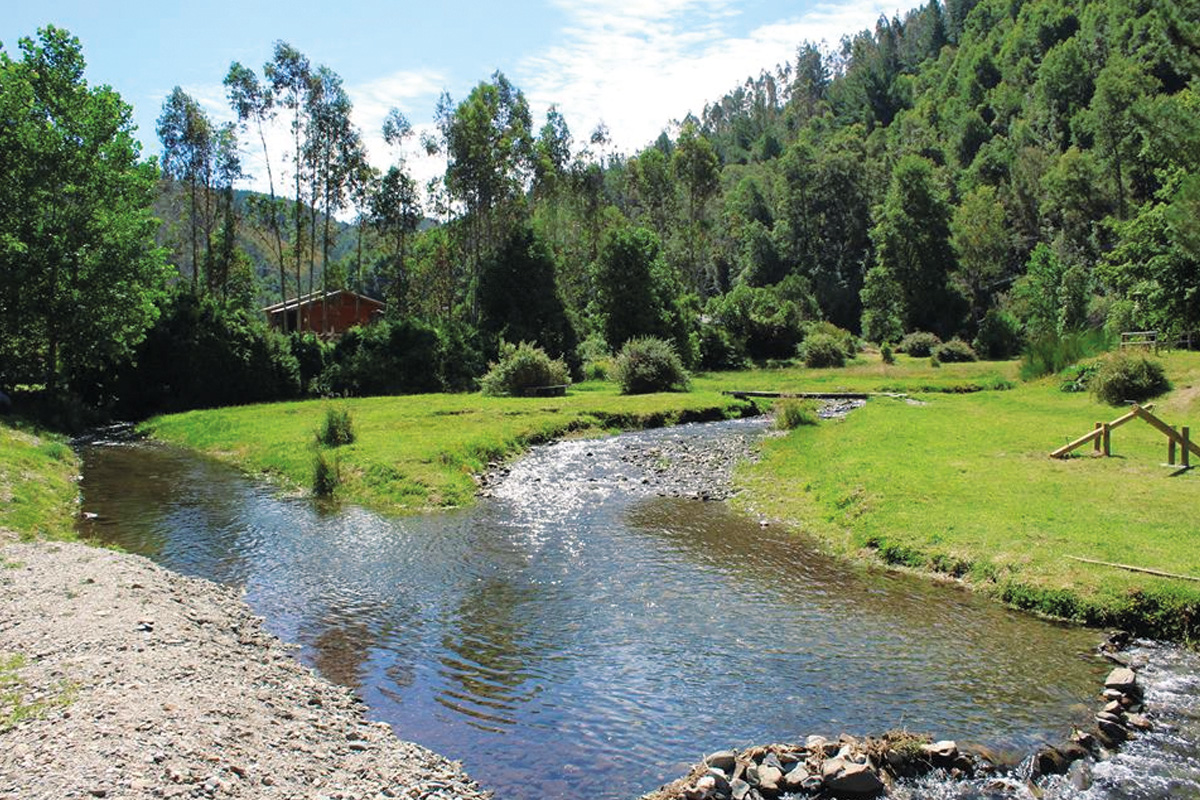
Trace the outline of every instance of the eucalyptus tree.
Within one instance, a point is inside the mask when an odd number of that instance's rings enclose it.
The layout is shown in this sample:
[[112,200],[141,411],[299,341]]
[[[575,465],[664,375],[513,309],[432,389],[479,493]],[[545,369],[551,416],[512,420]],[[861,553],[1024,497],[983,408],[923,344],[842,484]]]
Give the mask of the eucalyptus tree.
[[286,42],[276,41],[273,59],[264,65],[264,73],[274,97],[274,103],[290,111],[292,116],[290,126],[293,148],[292,155],[294,184],[293,213],[294,232],[292,242],[297,290],[299,296],[301,283],[301,268],[303,256],[303,180],[306,125],[305,114],[308,107],[308,96],[313,86],[311,65],[305,56]]
[[[479,83],[463,102],[452,108],[447,94],[439,101],[438,122],[447,163],[445,182],[451,197],[465,206],[469,235],[468,247],[472,272],[472,286],[477,285],[482,256],[496,247],[501,239],[503,230],[514,218],[530,177],[533,144],[531,115],[524,94],[514,87],[502,73],[496,71],[490,82]],[[472,317],[478,319],[478,301],[472,303]],[[427,140],[427,145],[438,149],[439,143]]]
[[[266,206],[264,216],[274,239],[276,260],[279,271],[279,289],[281,302],[286,302],[287,296],[284,249],[271,160],[264,127],[275,118],[274,97],[267,87],[260,82],[255,72],[235,61],[231,65],[224,81],[229,101],[239,120],[239,125],[246,127],[253,123],[259,136],[268,183],[270,201]],[[286,314],[284,320],[284,331],[288,330]]]
[[396,161],[383,176],[370,200],[370,219],[375,228],[386,238],[390,238],[394,250],[389,278],[389,290],[393,307],[403,313],[410,282],[408,266],[408,239],[416,231],[423,216],[417,183],[406,171],[402,148],[412,133],[411,124],[398,109],[392,108],[386,118],[382,130],[385,142],[397,150]]
[[216,146],[214,129],[206,114],[194,98],[177,85],[164,102],[157,124],[157,134],[162,145],[161,167],[166,177],[186,184],[188,188],[192,285],[193,291],[198,291],[202,240],[206,254],[211,230],[211,196]]
[[683,272],[692,290],[705,294],[712,287],[705,285],[705,267],[700,249],[706,240],[706,233],[704,229],[706,202],[719,190],[719,160],[709,141],[700,131],[696,121],[689,119],[682,126],[672,158],[673,172],[687,199],[687,263]]

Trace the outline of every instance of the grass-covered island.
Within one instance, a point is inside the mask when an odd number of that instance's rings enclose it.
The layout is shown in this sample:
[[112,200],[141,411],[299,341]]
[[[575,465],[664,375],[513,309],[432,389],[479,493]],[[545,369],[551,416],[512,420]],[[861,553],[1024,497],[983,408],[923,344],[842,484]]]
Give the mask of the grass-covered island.
[[[764,444],[764,459],[741,470],[742,505],[816,539],[832,552],[952,576],[1021,608],[1093,624],[1118,625],[1152,636],[1193,641],[1200,604],[1200,583],[1090,563],[1076,559],[1125,564],[1185,576],[1200,576],[1200,548],[1195,547],[1196,475],[1166,469],[1166,437],[1136,420],[1113,433],[1113,458],[1092,458],[1050,459],[1049,451],[1122,413],[1084,393],[1064,393],[1057,378],[1022,384],[1015,362],[930,365],[927,360],[902,357],[892,366],[869,356],[842,370],[776,369],[698,376],[690,393],[622,397],[611,383],[589,382],[572,387],[566,398],[488,398],[477,395],[431,395],[245,406],[154,418],[142,429],[160,439],[203,451],[300,489],[312,485],[317,431],[330,407],[350,412],[356,441],[326,452],[341,474],[338,497],[386,511],[417,510],[470,503],[476,474],[532,443],[564,435],[741,415],[747,406],[721,393],[729,390],[906,392],[908,399],[878,398],[842,420],[801,428]],[[1180,353],[1164,357],[1174,390],[1157,401],[1155,411],[1175,426],[1200,420],[1200,356]]]

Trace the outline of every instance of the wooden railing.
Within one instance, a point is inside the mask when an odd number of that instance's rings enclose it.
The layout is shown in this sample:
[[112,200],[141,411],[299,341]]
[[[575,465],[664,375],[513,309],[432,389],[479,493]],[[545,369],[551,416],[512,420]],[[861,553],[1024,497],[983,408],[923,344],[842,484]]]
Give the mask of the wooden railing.
[[1186,469],[1190,467],[1190,456],[1194,454],[1200,457],[1200,449],[1190,438],[1190,429],[1186,427],[1176,430],[1149,411],[1153,406],[1142,407],[1134,403],[1128,413],[1109,423],[1096,422],[1092,431],[1050,453],[1050,457],[1063,458],[1073,451],[1089,443],[1093,444],[1096,454],[1111,455],[1111,432],[1116,428],[1139,417],[1168,437],[1168,464],[1176,465],[1177,449],[1181,456],[1180,466]]

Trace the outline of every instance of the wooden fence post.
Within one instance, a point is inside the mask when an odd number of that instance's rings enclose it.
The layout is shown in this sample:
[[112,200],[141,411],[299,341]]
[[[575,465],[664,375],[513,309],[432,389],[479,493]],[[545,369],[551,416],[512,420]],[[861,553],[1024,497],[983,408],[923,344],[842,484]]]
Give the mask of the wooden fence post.
[[1174,466],[1176,461],[1176,440],[1172,437],[1168,437],[1168,466]]
[[[1102,444],[1101,443],[1101,437],[1098,436],[1094,441],[1094,453],[1098,455],[1101,451]],[[1104,423],[1100,422],[1096,422],[1094,427],[1098,430],[1103,428]]]
[[1103,423],[1103,431],[1102,435],[1103,443],[1103,453],[1105,457],[1109,457],[1111,455],[1110,448],[1110,440],[1111,434],[1110,425],[1107,423]]
[[1190,467],[1190,428],[1185,426],[1181,429],[1182,437],[1182,465],[1185,469]]

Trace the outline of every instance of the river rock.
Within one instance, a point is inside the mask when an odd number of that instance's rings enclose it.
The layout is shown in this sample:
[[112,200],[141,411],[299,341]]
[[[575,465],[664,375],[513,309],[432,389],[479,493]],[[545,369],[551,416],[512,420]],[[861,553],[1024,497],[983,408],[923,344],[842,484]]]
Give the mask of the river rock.
[[1147,717],[1141,714],[1126,714],[1125,721],[1128,726],[1139,730],[1148,731],[1153,729],[1153,725]]
[[746,800],[753,787],[747,782],[739,778],[735,778],[731,783],[731,797],[735,800]]
[[779,785],[783,775],[782,771],[778,767],[764,765],[758,768],[758,788],[763,792],[772,795],[777,794],[779,790]]
[[934,743],[923,745],[921,749],[923,753],[935,766],[944,767],[952,766],[959,753],[956,742],[952,740],[942,740]]
[[733,774],[737,759],[737,755],[735,751],[729,750],[715,752],[705,758],[705,764],[710,767],[721,770],[728,776]]
[[802,790],[809,779],[817,776],[812,776],[804,766],[798,764],[783,776],[783,786],[786,791],[790,792],[794,792]]
[[1133,670],[1126,667],[1116,667],[1109,675],[1105,681],[1105,685],[1106,689],[1112,689],[1123,693],[1132,695],[1137,693],[1139,689],[1137,682],[1136,675]]
[[884,790],[884,783],[869,765],[857,763],[839,756],[827,760],[822,767],[822,778],[824,787],[831,793],[838,796],[861,797],[872,797]]

